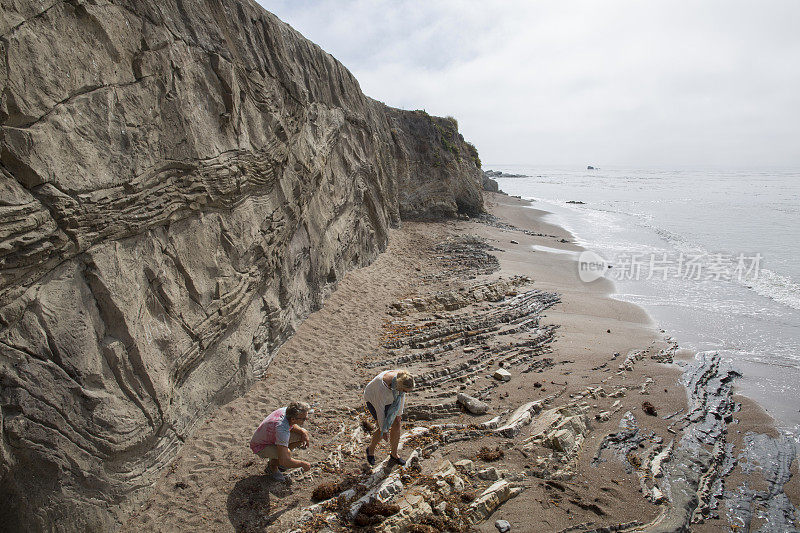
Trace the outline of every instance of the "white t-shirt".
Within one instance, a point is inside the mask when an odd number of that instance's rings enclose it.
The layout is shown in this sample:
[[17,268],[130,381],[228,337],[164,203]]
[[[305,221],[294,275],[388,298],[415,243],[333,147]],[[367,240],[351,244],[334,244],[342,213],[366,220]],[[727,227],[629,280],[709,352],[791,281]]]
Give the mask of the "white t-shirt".
[[[387,370],[379,374],[368,383],[364,390],[364,395],[365,401],[369,402],[374,408],[376,412],[378,425],[379,429],[383,427],[386,407],[392,404],[394,397],[393,391],[386,384],[383,379],[384,375],[390,370]],[[405,398],[404,396],[401,400],[397,416],[403,415]]]

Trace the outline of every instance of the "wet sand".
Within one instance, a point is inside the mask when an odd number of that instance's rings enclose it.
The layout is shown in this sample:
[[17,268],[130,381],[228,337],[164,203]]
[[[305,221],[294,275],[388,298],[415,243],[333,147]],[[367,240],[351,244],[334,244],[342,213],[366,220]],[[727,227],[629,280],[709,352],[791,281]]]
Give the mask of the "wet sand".
[[[472,513],[468,498],[456,501],[453,494],[481,493],[494,483],[492,472],[476,473],[491,467],[519,494],[498,506],[489,518],[474,525],[480,531],[495,531],[494,520],[507,519],[515,531],[561,531],[625,526],[632,531],[660,522],[669,506],[649,492],[662,482],[646,475],[654,457],[682,436],[681,412],[689,410],[679,365],[670,364],[673,355],[691,359],[658,331],[642,308],[610,298],[612,284],[605,278],[588,284],[579,280],[574,255],[542,251],[548,248],[579,252],[566,230],[540,221],[543,213],[514,198],[487,193],[487,210],[496,218],[430,223],[408,222],[390,234],[389,248],[370,266],[348,273],[326,300],[323,308],[309,316],[277,354],[266,376],[244,396],[218,409],[203,423],[160,478],[151,494],[123,525],[123,531],[276,531],[321,529],[319,520],[307,520],[312,491],[322,483],[366,479],[363,451],[369,438],[361,430],[362,388],[378,371],[403,366],[419,377],[420,389],[408,396],[403,429],[439,436],[408,441],[401,455],[420,454],[419,465],[405,474],[401,492],[392,500],[411,509],[418,505],[412,496],[421,494],[433,506],[450,498],[450,509],[432,514],[431,520]],[[269,481],[265,461],[250,453],[249,437],[265,415],[293,399],[309,401],[315,409],[307,424],[313,445],[298,454],[316,465],[308,474],[293,473],[291,485]],[[770,420],[754,405],[747,402],[732,418],[734,447],[749,430],[769,428]],[[459,483],[440,493],[426,487],[437,467],[467,459],[474,467],[459,466]],[[499,416],[501,425],[509,422],[515,410],[533,403],[530,418],[505,435],[485,423]],[[636,419],[637,435],[633,450],[614,443],[625,414]],[[458,391],[479,398],[490,406],[488,414],[470,415],[455,402]],[[503,458],[489,462],[477,458],[481,448],[503,451]],[[696,527],[713,531],[726,523],[724,517]],[[500,381],[491,375],[501,366],[511,374],[510,381]],[[786,493],[797,502],[797,477],[786,486]],[[338,517],[333,518],[333,529],[353,527]],[[541,425],[549,416],[561,421],[561,427]],[[651,403],[657,416],[643,414],[643,402]],[[379,461],[389,453],[384,445],[376,451]],[[416,519],[417,531],[427,523]]]

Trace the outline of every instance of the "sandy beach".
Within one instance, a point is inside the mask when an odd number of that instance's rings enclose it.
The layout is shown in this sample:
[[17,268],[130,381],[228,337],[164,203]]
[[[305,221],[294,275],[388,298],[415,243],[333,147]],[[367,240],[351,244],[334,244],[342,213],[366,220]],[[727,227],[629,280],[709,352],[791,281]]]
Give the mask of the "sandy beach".
[[[355,528],[334,505],[313,509],[312,491],[324,483],[341,483],[339,488],[357,487],[371,475],[363,454],[368,438],[362,427],[364,385],[382,369],[406,368],[418,377],[419,389],[409,395],[402,427],[413,437],[405,441],[401,456],[420,456],[400,477],[400,487],[391,499],[405,511],[368,527],[390,531],[437,531],[443,523],[463,524],[468,515],[478,531],[495,531],[495,519],[508,520],[514,531],[667,530],[681,515],[673,482],[669,472],[657,471],[673,457],[680,459],[679,440],[694,421],[683,416],[698,410],[687,398],[681,365],[695,359],[657,329],[642,308],[610,298],[610,281],[580,282],[573,252],[581,251],[564,229],[542,222],[542,212],[515,198],[486,192],[487,218],[432,223],[408,222],[390,232],[389,248],[370,265],[348,273],[328,296],[322,309],[309,316],[278,352],[265,377],[243,396],[218,409],[201,424],[122,528],[126,531],[323,531],[325,516],[333,530]],[[265,415],[295,399],[310,402],[315,410],[308,423],[312,446],[298,454],[315,465],[307,474],[292,472],[292,484],[273,483],[265,473],[266,461],[254,456],[247,445],[253,432]],[[771,432],[769,419],[754,403],[734,396],[727,428],[727,456],[735,457],[749,431]],[[709,487],[711,507],[698,516],[693,531],[715,531],[728,524],[727,517],[715,518],[714,489]],[[489,404],[486,415],[469,414],[455,399],[460,391]],[[503,481],[505,492],[480,517],[473,504]],[[797,476],[782,488],[795,505],[800,499]],[[731,465],[725,482],[733,489],[745,480]],[[712,459],[714,444],[700,455],[718,472],[728,467]],[[501,367],[511,375],[507,382],[493,376]],[[484,448],[503,456],[487,462]],[[754,488],[763,482],[754,471],[749,481]],[[389,453],[384,444],[377,452],[379,462]],[[757,527],[760,520],[755,512],[750,525]]]

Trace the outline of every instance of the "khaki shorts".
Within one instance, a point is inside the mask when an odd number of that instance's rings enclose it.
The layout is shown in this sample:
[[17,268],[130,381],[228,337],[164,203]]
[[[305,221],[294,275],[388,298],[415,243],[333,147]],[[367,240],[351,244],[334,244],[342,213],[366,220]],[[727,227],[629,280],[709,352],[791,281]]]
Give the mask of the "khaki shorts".
[[[278,445],[266,445],[263,449],[256,453],[256,455],[262,458],[274,459],[278,459]],[[292,432],[294,433],[290,433],[290,437],[289,444],[300,442],[302,438],[299,434]]]

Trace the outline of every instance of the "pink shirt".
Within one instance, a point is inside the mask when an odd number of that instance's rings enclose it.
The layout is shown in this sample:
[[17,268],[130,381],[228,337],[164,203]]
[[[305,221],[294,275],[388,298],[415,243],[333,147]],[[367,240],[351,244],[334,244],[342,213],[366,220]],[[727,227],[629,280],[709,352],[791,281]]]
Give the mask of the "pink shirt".
[[286,407],[274,411],[267,416],[258,427],[250,441],[250,447],[254,454],[259,452],[268,445],[279,445],[288,447],[291,428],[289,421],[285,415]]

